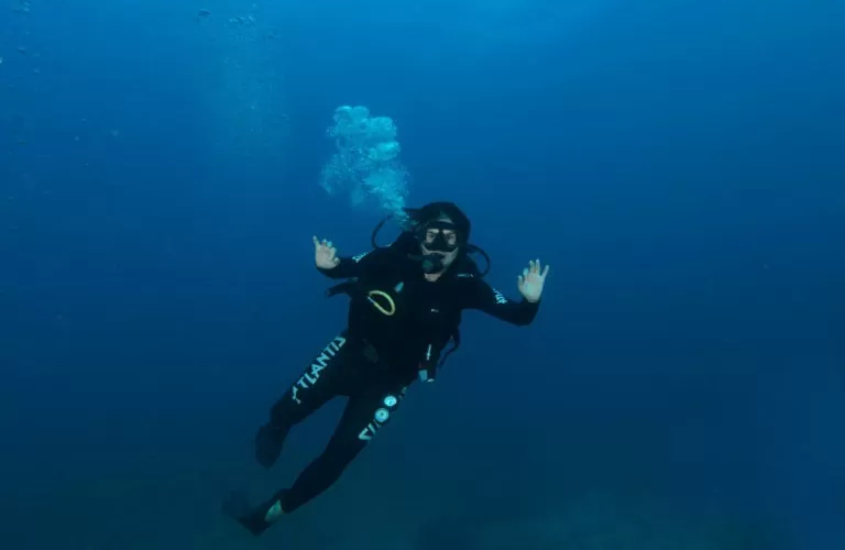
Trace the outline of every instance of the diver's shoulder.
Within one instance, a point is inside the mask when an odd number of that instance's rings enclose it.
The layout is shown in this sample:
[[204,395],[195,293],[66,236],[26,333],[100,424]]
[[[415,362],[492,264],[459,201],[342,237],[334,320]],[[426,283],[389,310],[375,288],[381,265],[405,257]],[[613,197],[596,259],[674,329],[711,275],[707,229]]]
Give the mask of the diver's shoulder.
[[485,284],[482,277],[479,276],[479,274],[472,271],[460,270],[456,270],[449,279],[452,287],[462,294],[469,292],[474,294],[476,290]]
[[457,270],[454,274],[453,278],[460,281],[468,281],[472,282],[481,281],[481,277],[478,276],[478,274],[471,271],[463,270]]
[[453,279],[466,282],[476,283],[482,281],[483,275],[474,260],[467,256],[463,256],[452,266],[453,272]]

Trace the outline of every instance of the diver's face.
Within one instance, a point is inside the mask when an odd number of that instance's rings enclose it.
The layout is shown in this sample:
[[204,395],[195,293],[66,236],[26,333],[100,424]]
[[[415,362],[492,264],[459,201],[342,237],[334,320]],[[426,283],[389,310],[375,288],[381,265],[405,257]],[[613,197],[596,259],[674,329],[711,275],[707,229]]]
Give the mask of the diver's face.
[[455,260],[459,254],[458,238],[457,234],[453,229],[445,228],[437,228],[435,227],[426,229],[425,238],[421,244],[422,254],[436,254],[442,258],[444,269],[449,267]]

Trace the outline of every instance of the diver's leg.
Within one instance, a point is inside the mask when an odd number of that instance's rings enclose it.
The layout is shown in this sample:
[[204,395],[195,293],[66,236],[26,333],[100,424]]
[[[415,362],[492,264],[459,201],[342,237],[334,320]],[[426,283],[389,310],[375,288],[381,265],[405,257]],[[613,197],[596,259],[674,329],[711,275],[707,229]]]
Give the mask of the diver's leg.
[[255,535],[260,535],[283,515],[293,511],[329,488],[340,476],[346,467],[389,420],[404,395],[404,389],[397,392],[373,391],[368,388],[359,388],[359,391],[353,392],[336,429],[324,452],[301,473],[291,488],[279,491],[268,500],[253,508],[243,494],[233,493],[223,505],[224,513],[235,519]]
[[350,396],[349,401],[331,439],[322,454],[309,464],[300,474],[290,489],[277,494],[278,501],[273,503],[278,515],[291,512],[326,490],[339,478],[345,469],[373,438],[380,428],[386,424],[396,410],[405,390],[392,391],[369,388],[361,388]]
[[269,422],[259,429],[255,439],[256,448],[255,452],[256,460],[268,470],[276,461],[282,450],[285,439],[291,428],[306,418],[332,398],[344,393],[350,374],[344,367],[344,363],[348,361],[347,337],[345,331],[329,343],[271,409]]

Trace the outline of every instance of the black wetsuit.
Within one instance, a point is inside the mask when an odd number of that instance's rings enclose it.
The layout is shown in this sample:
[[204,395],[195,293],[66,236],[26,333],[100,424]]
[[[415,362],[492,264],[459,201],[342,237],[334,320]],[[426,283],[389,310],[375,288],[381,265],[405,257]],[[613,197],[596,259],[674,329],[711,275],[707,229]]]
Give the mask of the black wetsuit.
[[[351,304],[348,328],[331,340],[272,408],[269,422],[260,429],[256,439],[256,458],[265,467],[270,468],[278,457],[288,431],[334,397],[344,396],[349,398],[340,422],[323,453],[307,466],[290,489],[278,492],[271,502],[280,501],[284,513],[293,511],[331,486],[347,466],[394,414],[408,387],[415,379],[433,380],[441,353],[455,335],[463,310],[476,309],[515,325],[527,325],[533,321],[540,305],[526,301],[512,302],[483,281],[470,258],[459,258],[437,282],[426,281],[417,261],[411,261],[401,247],[401,239],[390,248],[377,250],[351,258],[344,258],[332,270],[319,270],[327,276],[336,279],[355,278],[359,284],[350,285]],[[380,313],[366,297],[366,292],[373,289],[390,291],[397,310],[391,317]]]

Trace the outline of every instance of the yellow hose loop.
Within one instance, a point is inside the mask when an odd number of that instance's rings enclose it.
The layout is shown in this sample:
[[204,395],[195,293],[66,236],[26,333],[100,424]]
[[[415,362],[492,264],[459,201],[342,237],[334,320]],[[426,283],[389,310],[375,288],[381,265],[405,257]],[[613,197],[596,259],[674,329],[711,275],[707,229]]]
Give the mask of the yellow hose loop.
[[[379,290],[372,290],[368,292],[368,299],[376,309],[377,309],[383,314],[387,316],[393,316],[396,311],[395,303],[392,297],[388,294]],[[388,303],[390,309],[387,309],[374,299],[374,296],[378,296],[384,298]]]

